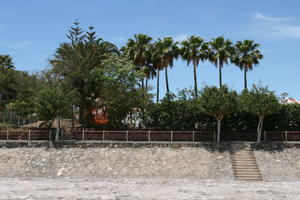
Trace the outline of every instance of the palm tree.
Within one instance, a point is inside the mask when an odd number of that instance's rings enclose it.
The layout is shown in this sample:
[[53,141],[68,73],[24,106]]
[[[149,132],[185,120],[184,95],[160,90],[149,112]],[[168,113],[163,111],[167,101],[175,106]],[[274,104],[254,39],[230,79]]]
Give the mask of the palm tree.
[[235,52],[233,56],[232,57],[232,62],[237,65],[240,69],[244,71],[244,89],[247,90],[247,73],[250,69],[251,71],[255,65],[259,64],[260,60],[264,58],[260,50],[258,49],[260,45],[252,40],[245,40],[243,41],[238,41],[235,45]]
[[224,37],[220,36],[220,37],[212,39],[212,40],[213,41],[209,42],[210,50],[209,57],[208,57],[210,62],[212,62],[215,66],[219,68],[219,83],[220,89],[222,86],[222,69],[224,65],[224,64],[228,64],[228,62],[232,56],[233,51],[232,42],[229,40],[225,40]]
[[[159,100],[159,93],[160,83],[159,85],[160,77],[160,72],[164,67],[164,61],[162,56],[163,54],[163,45],[162,40],[158,40],[151,46],[150,51],[150,59],[148,60],[149,64],[151,67],[151,73],[152,77],[155,77],[156,75],[157,81],[157,85],[156,90],[157,88],[156,97],[156,101],[158,104]],[[154,72],[152,71],[153,69],[154,71]]]
[[[149,50],[151,46],[151,42],[152,38],[144,34],[135,34],[134,37],[134,39],[128,39],[128,41],[125,47],[122,48],[122,51],[127,55],[129,59],[133,61],[133,63],[137,66],[137,70],[143,70],[143,69],[146,65],[146,63],[149,58]],[[142,88],[144,88],[144,80],[142,80]]]
[[205,41],[201,38],[197,36],[191,36],[186,40],[181,42],[182,46],[180,52],[182,59],[186,61],[188,65],[192,62],[192,63],[194,67],[194,89],[196,98],[198,97],[197,76],[197,72],[196,70],[200,60],[203,61],[206,59],[207,59],[208,53],[208,44],[204,42]]
[[169,87],[168,74],[168,67],[173,67],[173,63],[174,59],[177,59],[179,55],[179,51],[178,42],[174,42],[172,38],[170,37],[166,37],[162,39],[164,40],[159,39],[159,40],[161,43],[162,47],[161,64],[164,68],[165,69],[165,73],[166,89],[168,94],[170,91]]

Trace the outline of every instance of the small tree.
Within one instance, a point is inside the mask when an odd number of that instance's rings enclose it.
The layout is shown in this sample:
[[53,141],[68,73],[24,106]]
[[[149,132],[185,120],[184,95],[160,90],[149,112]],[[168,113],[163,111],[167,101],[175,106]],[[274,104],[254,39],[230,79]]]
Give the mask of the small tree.
[[240,110],[250,114],[256,115],[259,119],[257,129],[257,142],[261,142],[261,134],[263,126],[264,118],[269,115],[271,115],[277,112],[279,108],[279,103],[278,99],[273,91],[268,90],[268,87],[265,87],[260,84],[258,86],[254,85],[250,91],[244,90],[240,96],[239,97],[238,103],[239,107]]
[[59,83],[55,84],[50,84],[45,88],[38,92],[38,93],[35,100],[35,110],[39,118],[42,119],[53,122],[56,118],[57,122],[57,129],[55,137],[55,140],[58,140],[59,135],[61,131],[60,120],[61,122],[61,116],[68,115],[66,114],[70,113],[72,103],[74,98],[73,97],[73,91],[68,91],[63,88]]
[[206,86],[202,91],[199,100],[200,110],[205,114],[210,115],[216,118],[217,120],[217,141],[219,144],[220,140],[221,124],[224,117],[230,114],[235,111],[236,107],[237,100],[237,96],[236,92],[231,90],[226,86],[221,86],[220,88],[214,87],[216,86],[210,87]]

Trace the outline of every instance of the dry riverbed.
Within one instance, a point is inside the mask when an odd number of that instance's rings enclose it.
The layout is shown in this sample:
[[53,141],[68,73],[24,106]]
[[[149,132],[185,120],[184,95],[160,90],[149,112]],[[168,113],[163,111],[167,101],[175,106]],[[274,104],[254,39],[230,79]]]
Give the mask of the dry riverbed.
[[251,200],[300,200],[300,191],[299,189],[300,182],[245,182],[223,181],[200,181],[184,179],[177,179],[173,180],[165,179],[117,179],[95,180],[69,179],[0,179],[0,200],[19,200],[23,199],[30,200],[49,200],[64,199],[69,200],[73,199],[88,200],[159,200],[193,200],[197,199],[206,200]]

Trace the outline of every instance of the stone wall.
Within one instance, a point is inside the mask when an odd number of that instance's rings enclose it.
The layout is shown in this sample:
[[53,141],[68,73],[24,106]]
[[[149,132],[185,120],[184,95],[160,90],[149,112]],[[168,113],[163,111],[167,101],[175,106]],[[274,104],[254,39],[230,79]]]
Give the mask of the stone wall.
[[0,148],[0,178],[53,178],[57,177],[72,178],[87,178],[91,179],[114,178],[178,178],[216,180],[233,180],[233,175],[231,165],[229,152],[224,152],[212,151],[205,148],[181,147],[175,148],[147,147],[137,148],[105,148]]

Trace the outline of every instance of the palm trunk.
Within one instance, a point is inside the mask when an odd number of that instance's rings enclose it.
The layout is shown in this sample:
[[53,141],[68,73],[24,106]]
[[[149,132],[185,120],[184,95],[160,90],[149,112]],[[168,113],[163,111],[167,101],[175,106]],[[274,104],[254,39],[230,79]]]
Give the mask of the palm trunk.
[[158,104],[159,100],[159,83],[160,75],[160,71],[158,68],[157,72],[158,70],[157,75],[157,97],[156,101]]
[[222,85],[222,67],[223,66],[219,65],[219,86],[221,89]]
[[197,67],[195,63],[194,65],[194,85],[195,95],[196,99],[198,96],[197,81],[197,70],[196,72]]
[[169,88],[168,77],[168,73],[167,69],[169,68],[165,67],[165,74],[166,88],[168,94],[170,92]]
[[244,90],[247,90],[247,69],[245,66],[244,71]]

